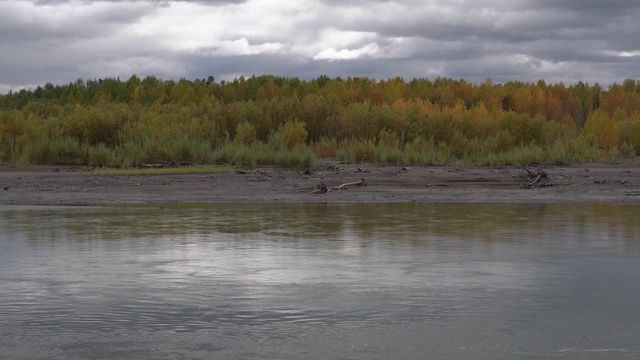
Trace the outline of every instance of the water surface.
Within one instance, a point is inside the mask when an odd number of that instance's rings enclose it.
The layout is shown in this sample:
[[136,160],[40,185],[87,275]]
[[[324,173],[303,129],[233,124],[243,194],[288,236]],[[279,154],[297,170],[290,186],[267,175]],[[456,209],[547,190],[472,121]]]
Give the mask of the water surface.
[[587,359],[640,357],[640,236],[640,204],[349,204],[335,205],[301,204],[219,204],[109,207],[49,207],[15,206],[0,207],[0,358],[25,359],[291,358],[372,359],[460,358],[481,359]]

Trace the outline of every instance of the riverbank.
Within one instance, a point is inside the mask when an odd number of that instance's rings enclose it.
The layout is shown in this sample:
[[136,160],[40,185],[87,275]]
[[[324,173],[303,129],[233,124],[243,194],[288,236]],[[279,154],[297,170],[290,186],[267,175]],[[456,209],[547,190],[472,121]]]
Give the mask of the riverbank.
[[[530,174],[522,167],[466,167],[444,166],[418,167],[382,167],[375,165],[339,165],[317,169],[262,168],[223,174],[145,175],[136,176],[96,175],[86,168],[74,166],[0,166],[0,204],[67,205],[106,205],[111,204],[225,202],[281,202],[304,203],[361,202],[514,202],[529,203],[552,202],[640,202],[640,164],[634,162],[613,165],[603,164],[589,164],[566,166],[544,166],[539,173],[537,167],[529,167]],[[315,187],[325,184],[330,191],[323,193]],[[535,181],[538,174],[547,175],[546,181]],[[359,182],[367,186],[353,185],[341,187],[339,185]]]

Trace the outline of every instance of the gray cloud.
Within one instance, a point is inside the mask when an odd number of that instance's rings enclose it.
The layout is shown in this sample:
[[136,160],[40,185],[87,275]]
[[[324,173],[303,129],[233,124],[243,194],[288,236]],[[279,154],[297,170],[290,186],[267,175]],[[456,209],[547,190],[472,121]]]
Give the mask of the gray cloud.
[[[158,5],[167,5],[171,2],[200,3],[199,4],[218,6],[216,5],[237,4],[244,3],[248,0],[169,0],[153,0],[149,1],[137,0],[132,1],[130,0],[84,0],[81,2],[85,4],[90,3],[104,2],[111,3],[134,2],[147,2],[152,3]],[[47,5],[58,5],[68,3],[73,3],[75,0],[34,0],[33,3],[40,6]]]
[[407,0],[362,2],[353,0],[307,0],[274,4],[258,0],[180,1],[9,1],[0,3],[0,92],[52,82],[65,84],[78,78],[121,77],[153,75],[167,79],[206,77],[213,74],[218,79],[265,74],[311,78],[321,75],[335,76],[404,77],[452,77],[480,83],[489,76],[499,82],[516,81],[578,82],[585,81],[609,84],[640,74],[640,43],[636,40],[640,29],[640,3],[634,0],[522,0],[491,0],[429,1]]

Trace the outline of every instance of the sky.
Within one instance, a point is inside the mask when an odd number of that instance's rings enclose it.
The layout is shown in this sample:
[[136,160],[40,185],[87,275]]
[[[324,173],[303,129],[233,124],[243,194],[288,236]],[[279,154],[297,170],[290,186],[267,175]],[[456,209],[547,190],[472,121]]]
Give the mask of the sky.
[[322,75],[342,78],[360,76],[378,79],[401,77],[406,79],[446,77],[480,83],[490,77],[496,84],[510,81],[558,83],[596,82],[604,86],[629,78],[640,79],[640,1],[633,0],[242,0],[176,1],[96,1],[0,0],[0,93],[52,83],[58,85],[81,79],[120,78],[124,80],[135,74],[142,78],[151,75],[166,80],[214,78],[218,81],[264,74],[312,79]]

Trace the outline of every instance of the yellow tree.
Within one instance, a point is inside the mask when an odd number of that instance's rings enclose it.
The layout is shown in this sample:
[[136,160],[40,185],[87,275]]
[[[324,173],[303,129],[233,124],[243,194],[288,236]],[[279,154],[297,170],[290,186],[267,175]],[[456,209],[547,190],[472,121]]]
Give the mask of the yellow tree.
[[594,135],[598,141],[598,145],[602,148],[609,149],[617,145],[619,134],[617,125],[603,110],[596,110],[587,120],[584,127],[583,132],[584,135]]
[[546,105],[546,118],[549,120],[554,120],[560,122],[563,115],[562,106],[560,101],[557,96],[553,93],[548,93]]
[[533,97],[532,104],[532,108],[530,112],[531,116],[541,115],[546,116],[547,111],[547,101],[544,90],[539,87],[534,87],[532,90]]
[[512,99],[513,103],[513,110],[520,114],[526,114],[531,116],[536,115],[534,114],[532,115],[532,103],[533,105],[530,89],[526,87],[519,87],[515,92]]

